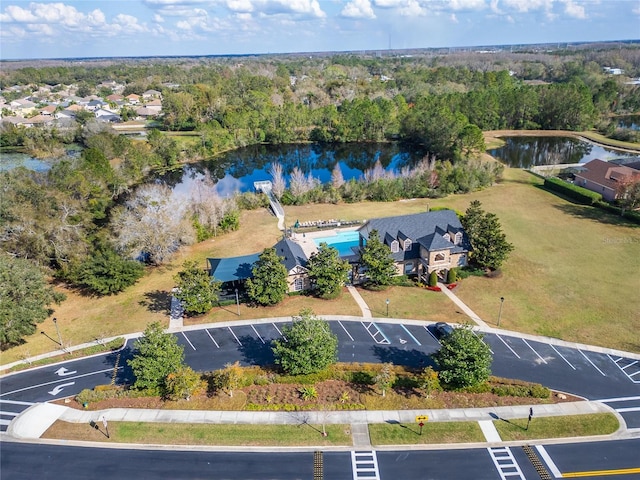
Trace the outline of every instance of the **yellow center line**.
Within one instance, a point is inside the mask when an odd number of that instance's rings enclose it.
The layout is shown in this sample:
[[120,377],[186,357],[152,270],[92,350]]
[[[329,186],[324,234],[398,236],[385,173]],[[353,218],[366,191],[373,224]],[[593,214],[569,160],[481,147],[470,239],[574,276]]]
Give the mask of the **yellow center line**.
[[640,473],[640,467],[634,467],[636,468],[618,469],[608,470],[590,471],[563,473],[562,474],[562,478],[575,478],[582,477],[601,476],[624,475],[635,474]]

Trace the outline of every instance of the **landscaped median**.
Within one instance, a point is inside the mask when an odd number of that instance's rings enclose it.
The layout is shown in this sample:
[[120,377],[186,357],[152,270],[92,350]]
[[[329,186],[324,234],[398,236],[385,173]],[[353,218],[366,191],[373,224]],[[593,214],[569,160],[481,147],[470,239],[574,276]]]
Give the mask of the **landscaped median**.
[[[350,424],[310,424],[303,421],[286,425],[242,424],[116,422],[108,422],[109,438],[101,421],[91,423],[73,423],[57,420],[44,434],[42,438],[80,441],[145,444],[266,447],[298,446],[318,446],[322,447],[353,446]],[[617,418],[612,413],[597,413],[593,414],[557,416],[534,418],[527,429],[527,418],[493,421],[503,441],[512,441],[606,435],[614,434],[620,428]],[[370,439],[373,446],[392,445],[422,445],[475,443],[486,442],[477,421],[424,422],[422,430],[418,423],[389,422],[369,424]]]

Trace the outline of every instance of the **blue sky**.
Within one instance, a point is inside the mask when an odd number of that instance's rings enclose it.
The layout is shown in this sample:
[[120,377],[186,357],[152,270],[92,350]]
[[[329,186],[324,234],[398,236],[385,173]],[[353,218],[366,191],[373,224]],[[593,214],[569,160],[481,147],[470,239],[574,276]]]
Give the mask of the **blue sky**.
[[95,0],[39,1],[3,0],[0,4],[0,59],[117,56],[257,54],[272,53],[394,49],[640,39],[640,0]]

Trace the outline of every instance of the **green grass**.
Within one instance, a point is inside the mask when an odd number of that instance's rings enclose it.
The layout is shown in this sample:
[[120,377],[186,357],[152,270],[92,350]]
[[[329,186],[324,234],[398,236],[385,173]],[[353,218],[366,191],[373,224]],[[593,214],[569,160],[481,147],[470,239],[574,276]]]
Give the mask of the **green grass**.
[[532,418],[531,422],[527,431],[527,418],[507,421],[497,420],[493,422],[499,434],[503,441],[514,441],[534,439],[559,438],[602,435],[608,435],[618,431],[619,423],[615,415],[610,413],[596,414]]
[[370,437],[372,445],[396,445],[419,444],[442,444],[463,443],[484,442],[485,439],[477,422],[425,422],[421,436],[419,424],[415,423],[406,424],[402,423],[392,423],[370,424],[369,429]]
[[104,429],[99,421],[99,429],[95,429],[87,424],[75,424],[58,421],[45,433],[42,438],[59,438],[69,440],[96,441],[107,441],[121,443],[182,445],[261,446],[350,446],[352,442],[349,425],[326,424],[327,437],[321,436],[322,426],[306,424],[298,425],[240,425],[122,422],[109,422],[110,440],[102,433]]

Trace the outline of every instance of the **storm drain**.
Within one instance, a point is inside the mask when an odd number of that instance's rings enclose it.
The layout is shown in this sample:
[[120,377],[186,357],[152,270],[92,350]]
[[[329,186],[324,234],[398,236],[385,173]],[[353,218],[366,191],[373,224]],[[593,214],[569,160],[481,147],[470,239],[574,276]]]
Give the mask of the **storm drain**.
[[313,472],[314,470],[313,480],[323,480],[324,476],[323,475],[323,455],[321,451],[315,451],[314,454],[314,461]]
[[547,470],[545,466],[532,447],[528,445],[524,445],[522,448],[532,464],[539,475],[541,480],[553,480],[553,478]]

